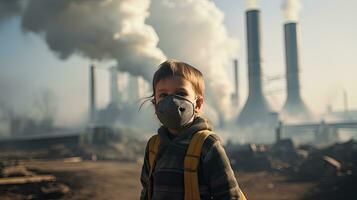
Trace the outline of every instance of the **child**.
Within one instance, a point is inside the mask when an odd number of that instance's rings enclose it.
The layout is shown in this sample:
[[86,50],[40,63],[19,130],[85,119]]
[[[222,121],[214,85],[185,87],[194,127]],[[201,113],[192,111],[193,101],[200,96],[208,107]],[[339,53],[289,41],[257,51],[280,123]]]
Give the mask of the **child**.
[[[185,189],[184,170],[184,162],[186,153],[192,137],[196,133],[200,131],[212,131],[212,127],[210,123],[200,115],[204,100],[204,82],[202,73],[198,70],[188,64],[178,61],[170,60],[162,63],[154,75],[152,85],[153,91],[152,102],[155,107],[155,112],[162,125],[158,130],[158,136],[160,140],[153,170],[149,178],[150,171],[149,152],[149,141],[146,147],[144,161],[141,174],[141,181],[143,188],[141,192],[140,200],[183,200],[185,196]],[[239,199],[245,199],[245,198],[239,187],[235,177],[228,158],[216,134],[212,134],[205,139],[202,147],[197,170],[198,188],[200,199],[218,199],[222,200]]]

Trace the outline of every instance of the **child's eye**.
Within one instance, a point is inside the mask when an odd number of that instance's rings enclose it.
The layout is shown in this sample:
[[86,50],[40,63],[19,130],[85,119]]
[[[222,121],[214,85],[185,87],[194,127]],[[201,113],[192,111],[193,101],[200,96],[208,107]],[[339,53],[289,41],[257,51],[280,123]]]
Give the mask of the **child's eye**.
[[162,93],[158,96],[162,98],[167,96],[167,94],[166,93]]
[[187,93],[182,91],[175,93],[180,96],[184,96],[183,97],[187,96]]

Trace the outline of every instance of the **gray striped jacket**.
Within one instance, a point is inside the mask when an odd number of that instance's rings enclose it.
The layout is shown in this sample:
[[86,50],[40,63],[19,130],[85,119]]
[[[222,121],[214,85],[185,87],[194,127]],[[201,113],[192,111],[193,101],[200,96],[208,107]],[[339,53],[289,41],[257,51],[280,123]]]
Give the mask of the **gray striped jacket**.
[[[156,159],[156,165],[153,174],[153,179],[152,200],[184,200],[184,159],[186,151],[193,134],[201,130],[212,130],[212,127],[206,119],[201,117],[196,117],[191,126],[187,128],[174,138],[170,139],[170,134],[167,129],[163,126],[159,128],[158,132],[160,139],[160,144]],[[202,151],[198,168],[198,177],[201,200],[212,199],[228,200],[235,199],[241,199],[239,195],[239,187],[228,158],[223,147],[220,142],[218,136],[215,134],[208,137],[203,144]],[[147,195],[149,175],[148,144],[146,147],[144,161],[142,168],[141,177],[142,189],[140,199],[147,200]]]

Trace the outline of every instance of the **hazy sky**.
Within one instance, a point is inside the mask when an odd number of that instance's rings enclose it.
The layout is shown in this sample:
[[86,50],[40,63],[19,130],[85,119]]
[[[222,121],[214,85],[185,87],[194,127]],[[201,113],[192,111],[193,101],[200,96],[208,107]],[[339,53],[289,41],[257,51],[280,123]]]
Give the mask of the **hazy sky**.
[[[300,51],[301,65],[301,81],[303,97],[311,109],[317,112],[323,112],[327,104],[331,104],[334,109],[343,109],[343,90],[347,91],[350,108],[357,108],[357,63],[356,59],[357,49],[357,14],[355,10],[357,6],[357,1],[351,0],[340,1],[336,0],[302,0],[303,8],[301,12],[301,47]],[[25,108],[31,105],[32,98],[42,90],[51,89],[57,98],[59,123],[77,123],[80,118],[86,115],[88,102],[88,66],[91,61],[75,55],[64,61],[58,59],[54,53],[49,50],[45,42],[39,35],[29,34],[23,34],[20,28],[20,18],[13,18],[0,25],[0,82],[1,100],[10,105],[15,104],[21,108]],[[284,75],[285,65],[283,37],[283,17],[281,9],[281,0],[261,0],[262,22],[263,56],[264,62],[263,69],[266,76]],[[241,102],[244,102],[247,94],[247,77],[244,7],[244,0],[216,0],[216,5],[225,13],[225,23],[230,35],[239,39],[241,44],[240,59]],[[283,102],[285,97],[285,80],[279,80],[265,84],[265,89],[273,105],[278,109]],[[108,75],[106,71],[98,70],[98,104],[104,107],[109,97]],[[100,63],[101,66],[109,66],[111,63]]]

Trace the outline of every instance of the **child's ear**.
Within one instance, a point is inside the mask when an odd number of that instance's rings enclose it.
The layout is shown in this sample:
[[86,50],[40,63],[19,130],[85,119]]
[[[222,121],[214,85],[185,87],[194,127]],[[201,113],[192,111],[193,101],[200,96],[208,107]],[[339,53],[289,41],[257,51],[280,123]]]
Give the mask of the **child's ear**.
[[154,105],[155,105],[155,99],[153,99],[155,98],[151,99],[151,103]]
[[202,110],[203,105],[204,101],[204,98],[201,96],[199,96],[196,101],[196,103],[195,112],[198,113]]

